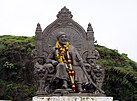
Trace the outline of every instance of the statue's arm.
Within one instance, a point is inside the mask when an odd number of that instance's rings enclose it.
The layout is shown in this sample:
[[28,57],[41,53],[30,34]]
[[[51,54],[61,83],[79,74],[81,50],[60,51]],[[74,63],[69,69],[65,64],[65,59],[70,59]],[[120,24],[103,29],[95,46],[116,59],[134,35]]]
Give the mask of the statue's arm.
[[48,56],[46,60],[46,63],[50,63],[54,65],[56,65],[58,63],[55,58],[55,48],[53,48]]
[[83,60],[76,48],[74,46],[74,52],[76,56],[76,58],[75,58],[78,63],[79,61],[79,65],[83,66]]
[[52,49],[48,56],[46,60],[46,63],[52,63],[52,60],[54,60],[55,50],[53,47]]

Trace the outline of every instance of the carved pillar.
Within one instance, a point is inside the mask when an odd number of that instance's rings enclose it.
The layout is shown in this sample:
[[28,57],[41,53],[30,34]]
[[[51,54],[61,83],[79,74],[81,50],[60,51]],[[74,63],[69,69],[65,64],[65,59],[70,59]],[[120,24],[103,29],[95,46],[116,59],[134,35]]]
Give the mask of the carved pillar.
[[42,30],[40,24],[38,22],[36,29],[35,36],[36,40],[35,38],[36,41],[35,46],[37,47],[35,47],[37,51],[37,55],[38,57],[42,56],[42,49],[43,51],[42,44]]
[[87,33],[87,38],[86,36],[87,43],[89,47],[88,48],[88,58],[92,58],[93,56],[92,55],[92,51],[95,49],[94,44],[94,32],[92,27],[90,23],[88,24]]

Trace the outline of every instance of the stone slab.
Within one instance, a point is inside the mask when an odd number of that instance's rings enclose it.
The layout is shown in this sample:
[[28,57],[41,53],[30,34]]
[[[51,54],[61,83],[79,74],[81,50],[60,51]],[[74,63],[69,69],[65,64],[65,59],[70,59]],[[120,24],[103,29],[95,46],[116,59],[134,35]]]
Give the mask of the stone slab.
[[34,96],[32,99],[32,101],[113,101],[113,97],[96,97],[82,96],[56,96],[46,97],[42,97]]

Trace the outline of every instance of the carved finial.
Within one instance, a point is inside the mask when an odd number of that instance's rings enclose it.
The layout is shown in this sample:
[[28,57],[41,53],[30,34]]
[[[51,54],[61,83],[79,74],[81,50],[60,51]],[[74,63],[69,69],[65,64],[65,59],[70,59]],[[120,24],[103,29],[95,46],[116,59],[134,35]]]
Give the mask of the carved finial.
[[88,41],[92,41],[93,44],[94,40],[94,32],[92,27],[90,23],[88,24],[87,33],[87,39]]
[[65,8],[67,7],[65,6],[61,9],[62,10],[58,12],[57,17],[58,18],[66,17],[70,18],[74,17],[73,16],[69,10],[70,9]]
[[37,26],[36,31],[42,31],[40,24],[38,22]]
[[40,23],[38,23],[37,26],[40,26]]
[[88,25],[87,31],[93,31],[93,29],[90,23]]

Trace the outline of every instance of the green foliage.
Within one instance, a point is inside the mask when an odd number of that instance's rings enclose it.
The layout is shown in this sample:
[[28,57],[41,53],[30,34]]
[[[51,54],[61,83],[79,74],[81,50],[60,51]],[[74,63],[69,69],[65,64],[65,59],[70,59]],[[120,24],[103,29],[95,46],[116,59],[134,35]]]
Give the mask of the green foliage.
[[30,42],[34,41],[34,37],[18,36],[4,35],[5,36],[0,36],[0,42],[4,42],[2,43],[7,44],[18,42],[19,43]]
[[118,50],[115,50],[114,48],[114,50],[106,48],[107,47],[96,45],[96,49],[99,51],[100,55],[100,60],[99,58],[98,63],[104,66],[105,67],[109,66],[113,67],[111,66],[117,67],[130,68],[134,68],[135,71],[137,68],[137,63],[131,60],[126,56],[128,55],[124,53],[120,54],[119,55]]
[[3,49],[4,50],[6,46],[2,44],[0,44],[0,51],[1,53]]
[[106,69],[106,74],[105,81],[103,86],[105,91],[107,95],[112,96],[117,99],[121,100],[122,98],[122,101],[133,101],[137,100],[135,97],[136,95],[135,91],[136,93],[137,89],[137,72],[136,72],[132,70],[130,70],[130,71],[123,68],[117,67],[111,67]]
[[3,67],[11,69],[14,68],[14,64],[8,62],[4,62],[6,63],[3,65]]
[[105,79],[103,84],[103,88],[106,93],[106,95],[111,96],[113,96],[115,100],[116,99],[122,101],[136,101],[137,99],[137,63],[129,59],[125,53],[119,54],[117,50],[115,50],[109,49],[103,46],[96,45],[96,49],[98,50],[100,54],[100,58],[97,62],[102,65],[105,69]]
[[18,83],[19,84],[15,83],[2,80],[0,80],[0,88],[1,86],[0,91],[1,91],[0,94],[0,99],[4,99],[7,100],[5,99],[9,100],[9,99],[13,101],[29,101],[27,100],[32,98],[28,98],[28,96],[31,97],[33,97],[34,93],[34,88],[32,84],[32,86],[21,83],[20,84]]
[[34,37],[15,36],[14,36],[7,35],[3,36],[0,36],[0,75],[1,73],[0,80],[0,99],[7,99],[19,101],[23,100],[26,101],[27,99],[31,99],[31,98],[34,94],[33,79],[32,75],[33,71],[33,65],[31,61],[30,54],[32,49],[34,49]]

